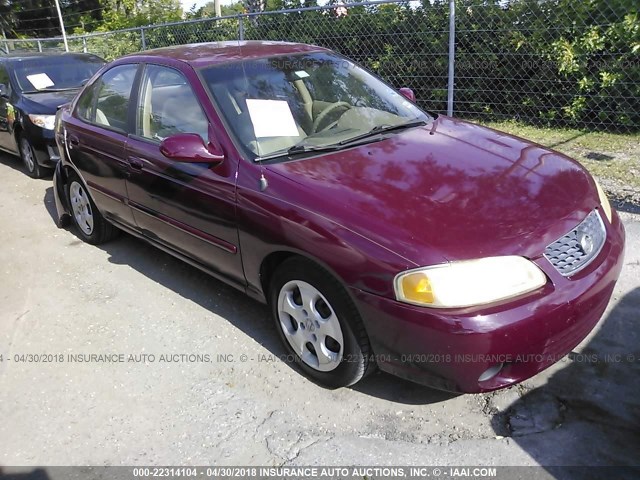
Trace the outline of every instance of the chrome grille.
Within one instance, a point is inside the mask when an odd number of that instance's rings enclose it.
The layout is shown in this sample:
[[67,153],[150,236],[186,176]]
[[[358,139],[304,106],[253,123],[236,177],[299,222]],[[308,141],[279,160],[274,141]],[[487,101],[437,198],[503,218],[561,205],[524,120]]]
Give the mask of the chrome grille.
[[592,260],[596,258],[603,246],[606,238],[606,231],[602,220],[598,212],[594,210],[578,225],[572,230],[565,235],[546,247],[544,255],[557,270],[564,276],[569,276],[579,271],[588,265]]

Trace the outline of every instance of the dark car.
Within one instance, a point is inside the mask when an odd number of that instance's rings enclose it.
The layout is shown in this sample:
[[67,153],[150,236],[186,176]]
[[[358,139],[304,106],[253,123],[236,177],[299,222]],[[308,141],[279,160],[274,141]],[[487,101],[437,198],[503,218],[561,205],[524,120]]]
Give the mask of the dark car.
[[38,178],[51,171],[59,159],[59,155],[53,131],[55,115],[57,108],[73,99],[80,87],[96,73],[106,62],[95,55],[76,53],[29,53],[0,56],[0,150],[21,156],[27,172],[31,177]]
[[607,306],[622,266],[624,235],[622,223],[593,178],[574,160],[528,141],[456,119],[424,112],[413,103],[410,90],[400,93],[349,60],[321,47],[273,42],[234,42],[165,48],[124,57],[106,66],[72,103],[59,111],[55,131],[62,155],[53,179],[60,226],[71,217],[81,238],[94,245],[111,239],[119,228],[141,238],[268,304],[283,344],[302,371],[320,384],[335,387],[356,383],[376,366],[401,377],[445,389],[472,392],[495,390],[526,379],[567,355],[594,328]]

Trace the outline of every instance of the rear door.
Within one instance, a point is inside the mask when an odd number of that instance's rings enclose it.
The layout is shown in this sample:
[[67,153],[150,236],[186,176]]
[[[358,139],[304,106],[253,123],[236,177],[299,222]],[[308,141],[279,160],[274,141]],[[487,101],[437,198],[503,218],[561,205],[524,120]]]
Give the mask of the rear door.
[[101,213],[112,220],[129,227],[136,227],[133,215],[128,204],[125,178],[128,174],[128,163],[125,157],[125,145],[131,126],[132,93],[137,78],[138,64],[116,65],[103,73],[99,79],[83,92],[78,100],[74,115],[65,125],[66,144],[69,157],[84,179]]
[[181,71],[167,66],[150,64],[145,67],[141,77],[135,131],[127,142],[126,153],[130,166],[130,175],[127,181],[129,200],[138,227],[147,236],[194,260],[230,282],[244,286],[244,278],[238,246],[238,236],[236,224],[235,183],[237,164],[228,159],[215,167],[205,163],[180,162],[166,158],[160,152],[160,143],[164,138],[181,133],[197,133],[207,144],[209,136],[209,122],[189,82]]

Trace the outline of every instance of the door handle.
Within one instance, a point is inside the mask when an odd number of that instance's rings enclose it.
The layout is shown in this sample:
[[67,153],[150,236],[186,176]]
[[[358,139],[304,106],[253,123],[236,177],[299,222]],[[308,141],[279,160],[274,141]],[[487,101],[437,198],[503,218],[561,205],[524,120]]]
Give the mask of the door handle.
[[144,166],[144,163],[142,159],[135,157],[128,157],[128,162],[131,168],[137,170],[142,170]]

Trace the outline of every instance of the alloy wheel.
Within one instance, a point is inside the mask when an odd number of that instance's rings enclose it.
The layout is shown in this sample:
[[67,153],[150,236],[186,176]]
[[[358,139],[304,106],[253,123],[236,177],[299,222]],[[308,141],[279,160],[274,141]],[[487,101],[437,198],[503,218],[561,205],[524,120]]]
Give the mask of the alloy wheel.
[[69,196],[73,213],[76,223],[85,235],[91,235],[94,227],[94,222],[92,210],[89,198],[84,187],[80,183],[73,181],[69,188]]
[[344,341],[340,322],[333,308],[319,290],[310,284],[299,280],[293,280],[288,282],[280,289],[277,310],[279,322],[285,337],[292,348],[300,357],[305,364],[319,371],[326,372],[336,369],[342,361],[344,349]]
[[30,144],[26,138],[22,138],[20,142],[21,146],[21,150],[23,161],[26,167],[29,172],[34,172],[36,165],[36,161],[34,153],[32,148]]

